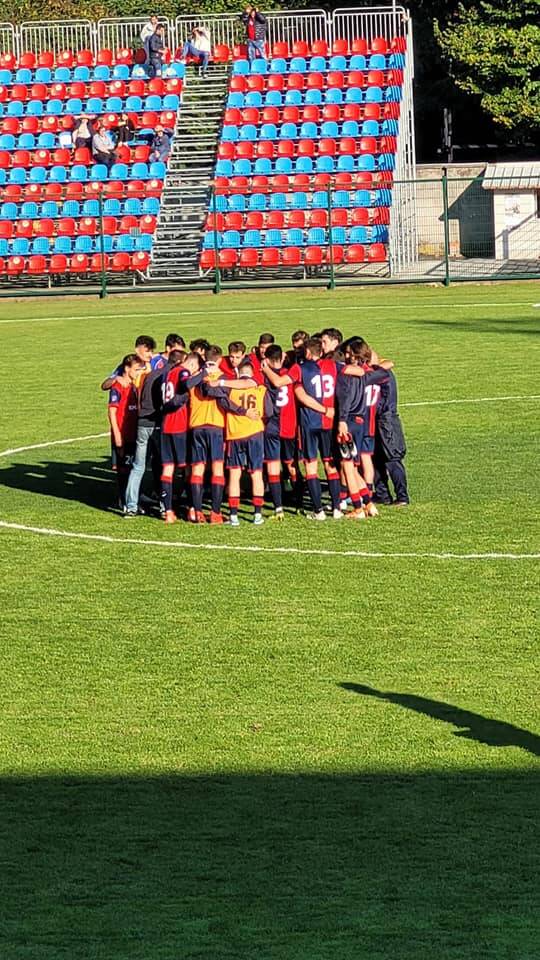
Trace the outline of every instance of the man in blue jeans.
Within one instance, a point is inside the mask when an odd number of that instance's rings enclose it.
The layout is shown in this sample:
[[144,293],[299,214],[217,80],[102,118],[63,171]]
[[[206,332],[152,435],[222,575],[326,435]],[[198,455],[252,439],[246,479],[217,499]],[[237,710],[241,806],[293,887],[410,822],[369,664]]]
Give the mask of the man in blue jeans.
[[142,512],[139,507],[140,492],[149,453],[150,452],[155,491],[160,489],[161,466],[160,447],[161,389],[161,382],[167,366],[165,358],[159,355],[152,358],[152,369],[145,377],[140,387],[137,432],[135,452],[125,494],[125,507],[124,517],[129,519],[135,517]]
[[258,58],[264,58],[265,54],[265,46],[267,30],[267,19],[256,7],[249,4],[246,8],[241,20],[246,29],[247,49],[247,54],[250,62]]

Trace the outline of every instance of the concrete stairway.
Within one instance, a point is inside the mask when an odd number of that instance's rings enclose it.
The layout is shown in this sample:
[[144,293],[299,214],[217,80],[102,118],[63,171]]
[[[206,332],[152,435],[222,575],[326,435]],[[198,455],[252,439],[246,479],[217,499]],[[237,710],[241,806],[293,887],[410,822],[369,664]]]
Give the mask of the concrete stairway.
[[228,86],[229,72],[227,65],[210,64],[206,78],[199,77],[194,67],[189,66],[162,198],[162,203],[149,272],[149,279],[160,281],[194,280],[199,278],[198,266],[202,228],[207,215],[209,198],[209,185],[213,177],[217,147]]

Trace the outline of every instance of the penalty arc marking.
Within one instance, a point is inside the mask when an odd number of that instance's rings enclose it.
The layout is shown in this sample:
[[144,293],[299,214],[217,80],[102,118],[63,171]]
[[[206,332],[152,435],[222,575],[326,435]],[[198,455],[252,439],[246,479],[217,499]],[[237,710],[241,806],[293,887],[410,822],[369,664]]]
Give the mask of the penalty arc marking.
[[[350,550],[335,550],[318,548],[278,547],[216,543],[199,544],[190,542],[157,540],[138,538],[124,538],[73,531],[66,531],[0,520],[0,528],[45,536],[76,540],[83,540],[111,544],[127,544],[170,549],[199,550],[259,554],[290,555],[368,559],[401,560],[478,561],[507,560],[511,561],[540,560],[540,553],[515,553],[493,552],[460,554],[451,552],[393,552]],[[104,438],[110,436],[108,432],[43,442],[0,451],[0,458],[34,450]],[[540,399],[540,395],[526,396],[473,398],[408,402],[401,406],[419,406],[506,401],[510,400],[523,401]]]

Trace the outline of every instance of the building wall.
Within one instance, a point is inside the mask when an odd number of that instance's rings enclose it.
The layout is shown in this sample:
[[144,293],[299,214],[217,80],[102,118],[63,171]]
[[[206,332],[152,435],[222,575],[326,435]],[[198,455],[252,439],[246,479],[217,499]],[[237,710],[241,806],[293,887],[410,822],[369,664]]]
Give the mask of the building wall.
[[537,202],[536,191],[511,191],[507,189],[493,191],[495,222],[495,233],[496,255],[497,259],[511,259],[534,260],[540,259],[540,219],[537,214]]
[[416,191],[418,218],[418,239],[420,256],[439,258],[444,257],[444,204],[441,180],[445,166],[448,174],[448,191],[450,256],[454,258],[480,257],[487,258],[495,256],[493,199],[491,192],[483,189],[482,184],[486,163],[471,164],[440,164],[418,165]]

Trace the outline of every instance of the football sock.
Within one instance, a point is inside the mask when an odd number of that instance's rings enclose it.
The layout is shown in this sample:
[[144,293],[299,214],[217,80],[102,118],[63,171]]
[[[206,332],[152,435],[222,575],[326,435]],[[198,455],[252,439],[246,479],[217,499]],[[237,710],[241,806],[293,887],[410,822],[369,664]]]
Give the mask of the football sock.
[[363,501],[366,503],[370,502],[372,498],[371,494],[367,486],[366,486],[360,490],[359,494]]
[[346,485],[340,483],[340,501],[346,500],[349,496],[348,489]]
[[351,499],[352,505],[354,509],[360,509],[362,506],[362,498],[359,492],[354,494],[351,494]]
[[258,497],[254,496],[253,498],[253,502],[255,514],[260,514],[262,510],[263,501],[264,497]]
[[229,508],[231,516],[237,515],[240,501],[240,497],[235,497],[229,496]]
[[191,481],[191,493],[193,506],[196,512],[202,512],[203,490],[203,486],[202,477],[198,476],[192,476]]
[[313,507],[315,512],[320,512],[322,507],[321,504],[321,486],[319,478],[316,474],[313,475],[307,474],[306,477],[307,484]]
[[273,505],[276,509],[282,507],[282,492],[280,474],[270,474],[269,472],[268,477],[269,490]]
[[173,483],[172,477],[166,477],[162,475],[161,478],[161,503],[163,510],[168,511],[172,510],[172,505]]
[[221,511],[224,491],[225,481],[223,477],[212,477],[211,490],[211,494],[212,512],[219,514]]
[[340,488],[341,486],[338,473],[334,470],[327,476],[329,490],[333,509],[339,509],[341,497],[340,496]]

